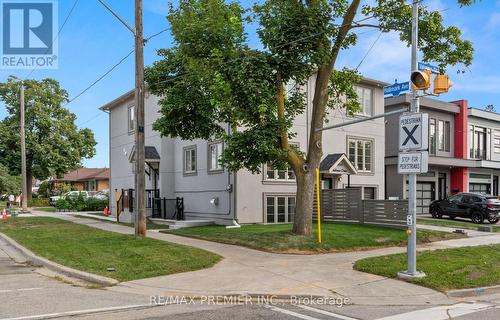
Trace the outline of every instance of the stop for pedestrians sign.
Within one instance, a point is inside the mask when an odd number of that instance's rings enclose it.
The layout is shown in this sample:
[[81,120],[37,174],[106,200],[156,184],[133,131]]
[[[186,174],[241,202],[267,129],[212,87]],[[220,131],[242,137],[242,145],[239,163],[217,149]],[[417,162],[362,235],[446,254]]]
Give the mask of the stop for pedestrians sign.
[[399,121],[399,151],[420,150],[428,150],[428,114],[424,113],[413,113],[411,114],[405,114],[400,116]]

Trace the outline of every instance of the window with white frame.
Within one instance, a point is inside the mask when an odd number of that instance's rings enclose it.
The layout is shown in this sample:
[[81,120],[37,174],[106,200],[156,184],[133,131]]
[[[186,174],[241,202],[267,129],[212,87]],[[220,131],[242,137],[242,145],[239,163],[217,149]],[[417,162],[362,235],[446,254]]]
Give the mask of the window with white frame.
[[190,146],[184,148],[184,174],[195,174],[197,170],[197,163],[196,146]]
[[265,223],[291,223],[294,221],[296,202],[295,196],[279,195],[265,195]]
[[449,153],[450,149],[451,125],[449,121],[438,120],[438,147],[439,151],[445,151]]
[[372,172],[373,166],[373,140],[369,139],[353,138],[348,138],[348,146],[347,151],[349,160],[351,161],[359,172]]
[[133,132],[135,129],[135,108],[133,105],[128,107],[128,129],[129,133]]
[[286,169],[275,169],[272,164],[273,163],[267,163],[264,167],[264,174],[265,180],[270,181],[295,181],[295,174],[292,168],[288,165]]
[[218,171],[222,171],[223,169],[221,162],[220,164],[220,159],[222,154],[223,148],[223,144],[220,140],[215,142],[209,142],[208,145],[208,170],[212,172]]
[[355,89],[358,97],[358,101],[360,104],[360,108],[361,108],[358,114],[369,116],[373,116],[373,90],[369,88],[360,86],[356,86]]
[[494,153],[500,153],[500,130],[494,130]]

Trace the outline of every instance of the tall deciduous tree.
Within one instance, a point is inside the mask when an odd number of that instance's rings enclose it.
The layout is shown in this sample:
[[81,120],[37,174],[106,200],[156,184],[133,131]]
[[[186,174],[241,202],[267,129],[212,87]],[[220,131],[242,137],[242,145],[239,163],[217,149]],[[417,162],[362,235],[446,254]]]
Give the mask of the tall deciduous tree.
[[[78,129],[75,123],[76,116],[62,105],[68,101],[68,94],[59,84],[56,80],[50,79],[38,80],[24,80],[25,92],[25,114],[27,177],[28,190],[27,199],[31,201],[31,185],[33,177],[42,180],[54,175],[60,176],[81,166],[81,160],[85,158],[94,157],[96,141],[92,132],[89,128]],[[5,103],[8,116],[0,122],[0,163],[4,165],[14,174],[19,174],[21,164],[20,155],[19,114],[19,89],[22,81],[12,76],[4,83],[0,83],[0,99]]]
[[[402,41],[409,45],[411,37],[411,5],[404,0],[377,0],[374,5],[361,5],[359,0],[268,0],[253,6],[253,10],[244,10],[238,3],[229,3],[223,0],[181,0],[177,7],[170,7],[168,17],[176,44],[172,48],[158,50],[159,55],[163,58],[145,71],[150,91],[160,96],[161,116],[153,127],[163,135],[187,139],[204,138],[220,138],[227,141],[222,160],[230,171],[245,168],[258,173],[264,162],[271,162],[277,167],[291,166],[296,175],[297,187],[296,215],[293,229],[296,234],[311,234],[315,177],[313,173],[322,158],[322,133],[314,130],[323,127],[328,110],[335,107],[344,107],[349,114],[358,111],[359,105],[353,86],[360,78],[355,70],[337,68],[336,63],[340,54],[349,54],[349,49],[356,45],[357,37],[356,30],[363,28],[375,28],[383,32],[398,32]],[[471,64],[473,53],[472,43],[461,38],[461,31],[455,27],[444,27],[441,13],[429,11],[421,1],[420,34],[419,43],[424,60],[439,64],[443,72],[447,65]],[[296,134],[292,129],[292,120],[305,109],[305,96],[299,91],[285,92],[284,85],[291,80],[301,85],[312,75],[316,76],[312,109],[310,141],[305,155],[288,142]],[[251,49],[245,31],[246,22],[258,24],[258,36],[265,49]],[[227,134],[222,123],[229,123],[233,130],[231,135]],[[459,5],[470,5],[474,0],[458,0]]]

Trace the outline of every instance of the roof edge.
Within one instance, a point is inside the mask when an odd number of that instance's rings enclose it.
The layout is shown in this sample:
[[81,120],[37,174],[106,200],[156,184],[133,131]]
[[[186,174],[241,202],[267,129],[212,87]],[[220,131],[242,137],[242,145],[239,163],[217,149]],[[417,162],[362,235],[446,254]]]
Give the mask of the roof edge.
[[128,100],[135,95],[135,89],[133,89],[123,94],[117,98],[111,101],[100,107],[98,108],[102,111],[105,112]]

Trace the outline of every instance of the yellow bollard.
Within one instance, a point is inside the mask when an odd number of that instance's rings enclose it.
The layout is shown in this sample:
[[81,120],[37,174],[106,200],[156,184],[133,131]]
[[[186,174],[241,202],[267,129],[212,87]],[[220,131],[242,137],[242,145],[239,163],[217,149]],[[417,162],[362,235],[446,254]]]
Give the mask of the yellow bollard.
[[317,202],[317,216],[318,236],[318,242],[321,243],[321,211],[320,192],[320,179],[319,168],[316,168],[316,182]]

